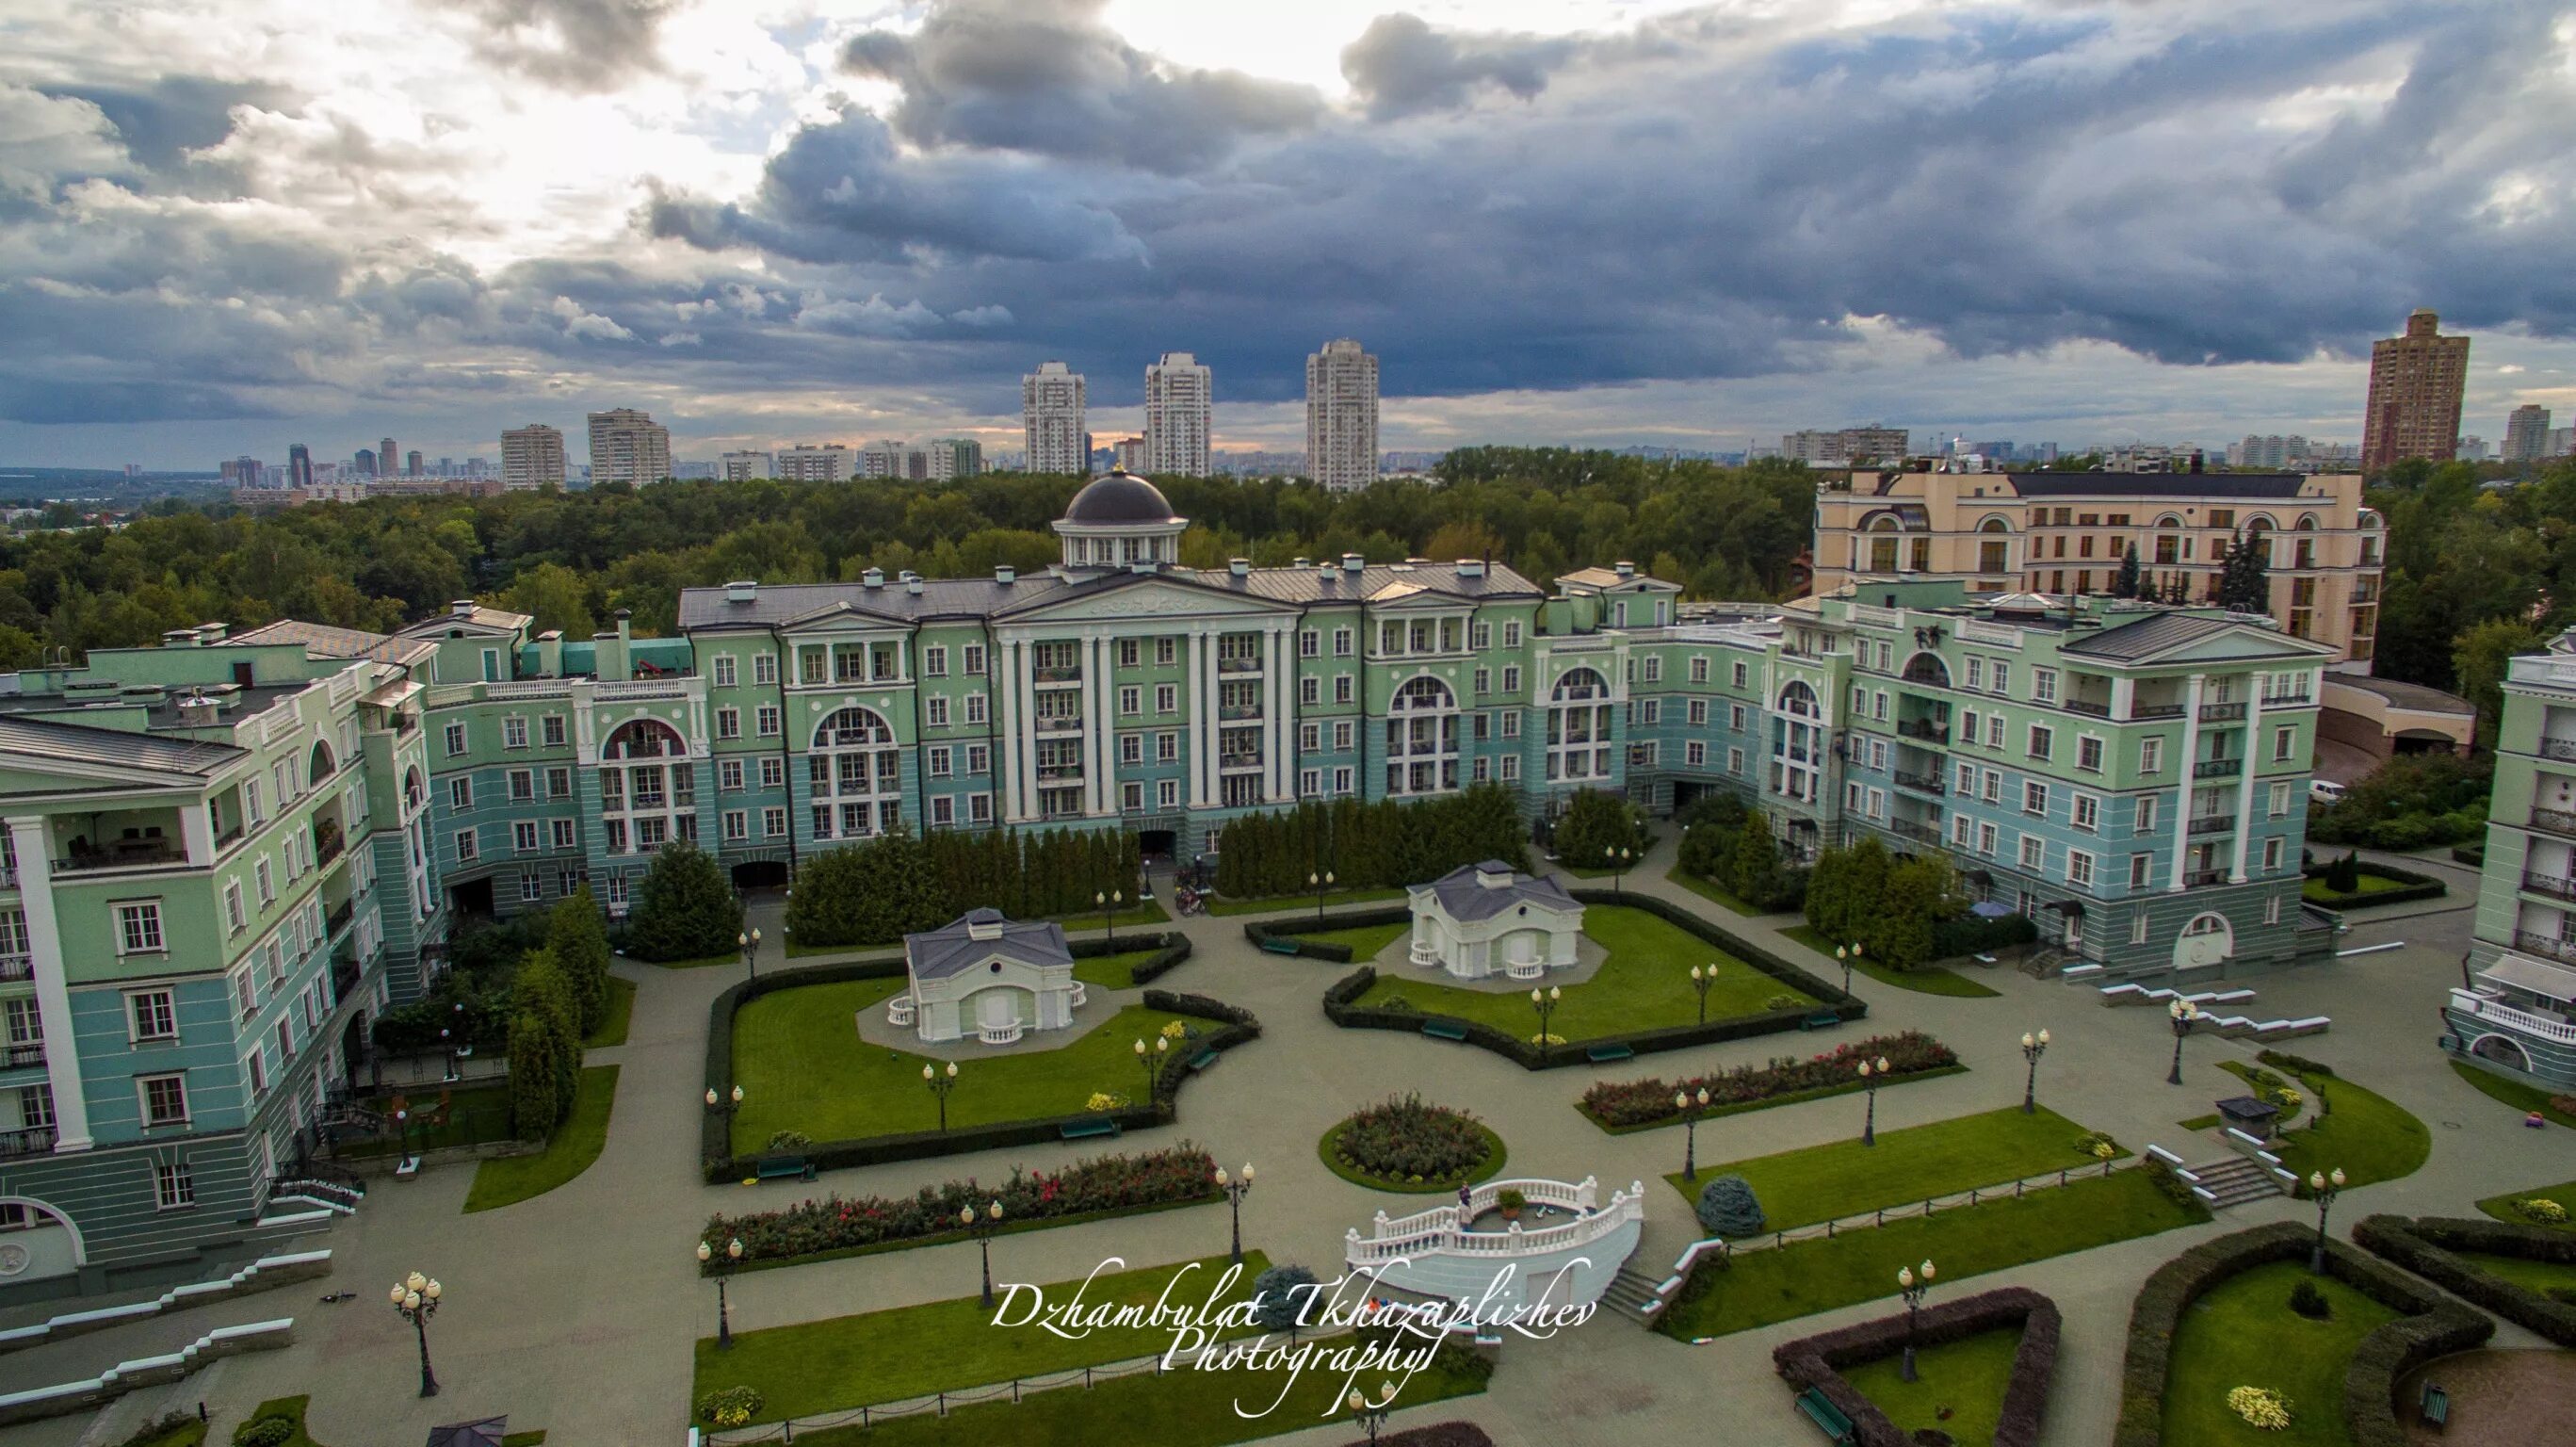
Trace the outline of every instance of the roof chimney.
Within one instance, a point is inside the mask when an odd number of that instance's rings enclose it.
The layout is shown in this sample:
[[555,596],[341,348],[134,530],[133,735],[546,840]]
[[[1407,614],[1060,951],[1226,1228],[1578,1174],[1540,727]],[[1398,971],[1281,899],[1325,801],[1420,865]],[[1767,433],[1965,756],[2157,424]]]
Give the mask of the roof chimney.
[[995,580],[997,584],[1007,586],[1015,584],[1016,570],[1013,565],[1004,564],[995,567]]
[[864,588],[871,589],[881,589],[885,581],[885,574],[881,568],[871,567],[863,572],[861,581]]
[[1250,560],[1242,557],[1234,557],[1229,560],[1229,570],[1232,576],[1239,578],[1247,578],[1250,570]]
[[757,580],[735,580],[726,584],[726,598],[728,603],[749,603],[755,601],[758,587]]
[[475,609],[475,601],[469,598],[451,600],[451,616],[459,618],[471,618]]
[[1486,572],[1486,565],[1481,559],[1457,559],[1455,567],[1456,576],[1463,578],[1482,578]]
[[924,581],[917,575],[908,575],[905,579],[905,586],[909,595],[920,596],[924,590]]
[[161,636],[164,648],[186,648],[198,646],[198,637],[193,629],[182,628],[165,631]]
[[1364,568],[1364,558],[1362,554],[1354,552],[1349,552],[1342,555],[1342,565],[1345,572],[1357,574]]
[[200,624],[196,630],[200,646],[209,646],[223,643],[228,634],[227,625],[219,621]]
[[1636,572],[1634,563],[1629,560],[1619,560],[1614,564],[1616,575],[1622,579],[1629,579],[1634,577]]

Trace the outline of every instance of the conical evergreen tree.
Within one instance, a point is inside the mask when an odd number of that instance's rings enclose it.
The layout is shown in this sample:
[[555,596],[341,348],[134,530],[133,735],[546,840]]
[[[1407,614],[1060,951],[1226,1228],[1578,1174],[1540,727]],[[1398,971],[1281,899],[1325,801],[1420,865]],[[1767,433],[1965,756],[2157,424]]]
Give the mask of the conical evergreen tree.
[[2126,547],[2112,590],[2114,597],[2124,599],[2134,599],[2140,596],[2141,580],[2140,557],[2134,541]]
[[676,839],[663,845],[638,887],[629,950],[646,960],[676,960],[702,958],[733,952],[743,921],[742,905],[716,861],[689,841]]

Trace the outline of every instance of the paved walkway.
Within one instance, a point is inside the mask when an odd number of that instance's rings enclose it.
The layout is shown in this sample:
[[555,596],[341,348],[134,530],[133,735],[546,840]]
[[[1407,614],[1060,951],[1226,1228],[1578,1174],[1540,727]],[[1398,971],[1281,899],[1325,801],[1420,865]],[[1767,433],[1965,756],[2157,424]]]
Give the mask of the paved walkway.
[[[629,1044],[592,1055],[624,1066],[605,1154],[567,1187],[492,1213],[461,1215],[470,1168],[377,1187],[360,1212],[324,1236],[356,1301],[323,1307],[302,1287],[0,1358],[0,1388],[52,1383],[177,1344],[215,1326],[292,1312],[306,1328],[294,1349],[232,1360],[105,1414],[94,1441],[114,1442],[150,1409],[215,1403],[219,1437],[259,1398],[311,1391],[313,1435],[328,1447],[416,1442],[433,1423],[502,1411],[559,1447],[652,1447],[682,1441],[695,1339],[713,1329],[715,1289],[696,1275],[693,1251],[709,1212],[784,1205],[802,1195],[902,1193],[961,1174],[1060,1164],[1099,1152],[1098,1142],[833,1172],[817,1183],[707,1186],[697,1178],[706,1007],[736,971],[619,964],[640,985]],[[1625,1185],[1679,1166],[1680,1130],[1604,1136],[1572,1108],[1590,1079],[1688,1072],[1816,1050],[1853,1031],[1730,1042],[1608,1067],[1527,1072],[1486,1051],[1391,1032],[1335,1030],[1320,1014],[1319,994],[1349,967],[1257,952],[1232,917],[1179,921],[1198,951],[1162,983],[1254,1009],[1266,1032],[1183,1089],[1180,1127],[1129,1137],[1128,1150],[1191,1138],[1229,1165],[1256,1163],[1260,1185],[1243,1204],[1246,1243],[1332,1275],[1344,1229],[1407,1203],[1337,1179],[1314,1158],[1317,1138],[1358,1103],[1406,1091],[1477,1111],[1509,1142],[1512,1172]],[[2333,1032],[2294,1045],[2403,1103],[2432,1128],[2433,1159],[2410,1179],[2350,1191],[2335,1213],[2338,1229],[2372,1211],[2463,1213],[2478,1196],[2576,1177],[2576,1132],[2523,1130],[2516,1115],[2458,1081],[2433,1046],[2442,991],[2456,981],[2470,916],[2453,911],[2389,921],[2358,913],[2348,946],[2404,938],[2407,947],[2252,983],[2264,1016],[2333,1015]],[[2086,1126],[2187,1151],[2175,1121],[2205,1112],[2227,1083],[2213,1063],[2254,1054],[2252,1042],[2189,1041],[2186,1090],[2163,1084],[2172,1041],[2160,1011],[2102,1008],[2090,992],[1999,970],[1977,972],[2001,997],[1955,1000],[1854,981],[1873,1009],[1864,1031],[1921,1027],[1960,1050],[1971,1071],[1882,1093],[1878,1124],[1888,1130],[2019,1102],[2021,1032],[2046,1025],[2056,1042],[2041,1065],[2041,1099]],[[1609,1314],[1551,1343],[1515,1343],[1485,1399],[1396,1419],[1397,1426],[1447,1412],[1481,1421],[1505,1447],[1698,1439],[1722,1421],[1729,1444],[1806,1444],[1813,1430],[1789,1412],[1767,1359],[1775,1342],[1888,1310],[1882,1301],[1688,1347]],[[2272,1219],[2312,1219],[2304,1206],[2280,1199],[2228,1213],[2218,1222],[1942,1287],[1943,1292],[2022,1283],[2052,1294],[2066,1312],[2065,1353],[2051,1401],[2048,1442],[2073,1447],[2109,1438],[2130,1299],[2145,1274],[2193,1241]],[[731,1292],[742,1330],[965,1295],[978,1281],[975,1247],[960,1244],[742,1275]],[[1078,1278],[1107,1256],[1150,1265],[1223,1249],[1228,1218],[1221,1205],[1006,1237],[993,1244],[1003,1280]],[[1862,1102],[1838,1097],[1703,1124],[1698,1158],[1711,1163],[1840,1139],[1858,1129]],[[383,1303],[384,1286],[415,1267],[443,1280],[448,1302],[430,1329],[445,1396],[419,1402],[411,1331]],[[1627,877],[1627,890],[1664,896],[1825,972],[1831,964],[1776,934],[1792,917],[1740,920],[1664,880],[1671,840]],[[1652,1193],[1639,1267],[1659,1274],[1698,1233],[1674,1197]],[[71,1445],[91,1424],[74,1419],[0,1431],[0,1447]],[[1321,1428],[1274,1440],[1297,1447],[1349,1441],[1348,1429]]]

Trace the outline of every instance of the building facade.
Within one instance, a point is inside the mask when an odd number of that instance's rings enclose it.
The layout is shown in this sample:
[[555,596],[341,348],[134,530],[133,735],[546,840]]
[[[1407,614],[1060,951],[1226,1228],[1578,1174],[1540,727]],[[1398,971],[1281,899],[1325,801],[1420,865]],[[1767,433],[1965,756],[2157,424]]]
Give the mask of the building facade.
[[1082,475],[1090,471],[1085,378],[1071,371],[1062,362],[1049,360],[1023,379],[1024,467],[1028,472]]
[[593,486],[612,483],[641,485],[662,480],[671,474],[671,456],[668,430],[640,410],[619,408],[587,415],[590,463],[589,484]]
[[2470,346],[2468,336],[2439,334],[2437,313],[2427,308],[2411,312],[2402,335],[2374,341],[2364,416],[2361,467],[2364,473],[2374,473],[2400,460],[2419,458],[2443,463],[2454,459],[2460,445],[2460,425]]
[[501,437],[502,479],[507,490],[530,490],[546,486],[564,487],[567,479],[565,446],[561,430],[546,424],[530,424],[520,428],[504,430]]
[[2576,634],[2560,634],[2545,653],[2512,659],[2504,685],[2484,860],[2471,949],[2462,986],[2449,991],[2444,1048],[2475,1064],[2563,1092],[2576,1088]]
[[419,686],[408,677],[428,649],[378,636],[283,622],[234,639],[218,624],[169,634],[159,649],[94,649],[85,667],[19,672],[0,687],[0,805],[6,825],[0,887],[0,1014],[9,1032],[0,1099],[0,1238],[1,1299],[29,1299],[198,1278],[318,1222],[298,1167],[366,1051],[368,1022],[390,1002],[418,990],[424,942],[444,938],[445,906],[426,847],[427,789]]
[[2526,404],[2516,408],[2509,416],[2499,460],[2509,463],[2527,463],[2541,460],[2549,455],[2550,409],[2534,404]]
[[2130,547],[2139,554],[2142,580],[2159,588],[2179,578],[2193,601],[2212,596],[2228,543],[2239,535],[2270,539],[2271,614],[2287,634],[2327,644],[2341,664],[2365,673],[2374,648],[2385,553],[2385,522],[2365,504],[2359,475],[2207,473],[1984,473],[1859,471],[1825,480],[1819,490],[1813,590],[1822,596],[1854,583],[1866,591],[1882,579],[1941,578],[1987,593],[2101,594],[2111,592]]
[[286,486],[294,488],[303,488],[312,486],[314,482],[314,468],[308,444],[298,442],[289,446]]
[[1868,462],[1895,464],[1907,457],[1911,438],[1905,429],[1874,425],[1826,431],[1804,430],[1783,436],[1780,455],[1787,459],[1818,465],[1842,466]]
[[1334,339],[1306,360],[1307,475],[1330,491],[1352,491],[1372,486],[1378,477],[1379,359],[1364,351],[1356,339]]
[[1210,443],[1212,416],[1212,375],[1209,368],[1196,362],[1191,352],[1166,353],[1146,370],[1145,431],[1147,473],[1205,478],[1210,472]]
[[843,444],[832,443],[813,446],[797,446],[781,449],[774,454],[771,476],[781,480],[816,482],[845,482],[853,477],[853,453]]
[[760,450],[738,450],[721,453],[719,464],[719,476],[726,481],[739,481],[777,477],[777,461],[774,453]]

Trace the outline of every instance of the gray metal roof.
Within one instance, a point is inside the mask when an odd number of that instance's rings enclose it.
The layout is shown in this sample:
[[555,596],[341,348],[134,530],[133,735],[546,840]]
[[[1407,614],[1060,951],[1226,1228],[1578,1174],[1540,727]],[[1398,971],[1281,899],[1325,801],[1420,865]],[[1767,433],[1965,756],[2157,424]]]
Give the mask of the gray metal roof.
[[[997,910],[977,909],[939,929],[906,935],[904,944],[914,979],[940,979],[960,974],[997,955],[1036,966],[1071,965],[1071,956],[1062,926],[1052,922],[1012,922]],[[999,934],[991,939],[974,938],[973,927],[999,925]]]
[[[1517,874],[1501,861],[1489,860],[1461,867],[1416,890],[1429,892],[1451,918],[1460,922],[1482,921],[1522,905],[1532,905],[1558,913],[1582,908],[1554,878]],[[1509,882],[1498,884],[1484,882],[1496,876]]]
[[2544,998],[2565,1002],[2576,1002],[2576,971],[2507,952],[2489,966],[2477,972],[2478,978],[2517,988]]
[[2330,673],[2326,677],[2326,685],[2351,687],[2377,695],[2396,707],[2413,710],[2455,715],[2469,715],[2475,712],[2474,705],[2464,698],[2425,685],[2365,675]]
[[[2294,500],[2309,477],[2299,474],[2197,473],[2027,472],[2003,474],[2021,498],[2152,498],[2182,500],[2204,497],[2241,499]],[[2318,498],[2321,505],[2330,499]]]
[[217,646],[245,646],[271,644],[302,644],[309,656],[375,660],[405,665],[415,664],[436,655],[437,643],[424,638],[394,636],[291,619],[282,619],[232,636]]
[[0,715],[0,752],[82,765],[143,769],[159,773],[210,777],[249,752],[234,745],[45,720]]
[[2134,661],[2243,626],[2231,620],[2178,613],[2155,614],[2063,645],[2060,652],[2121,661]]

